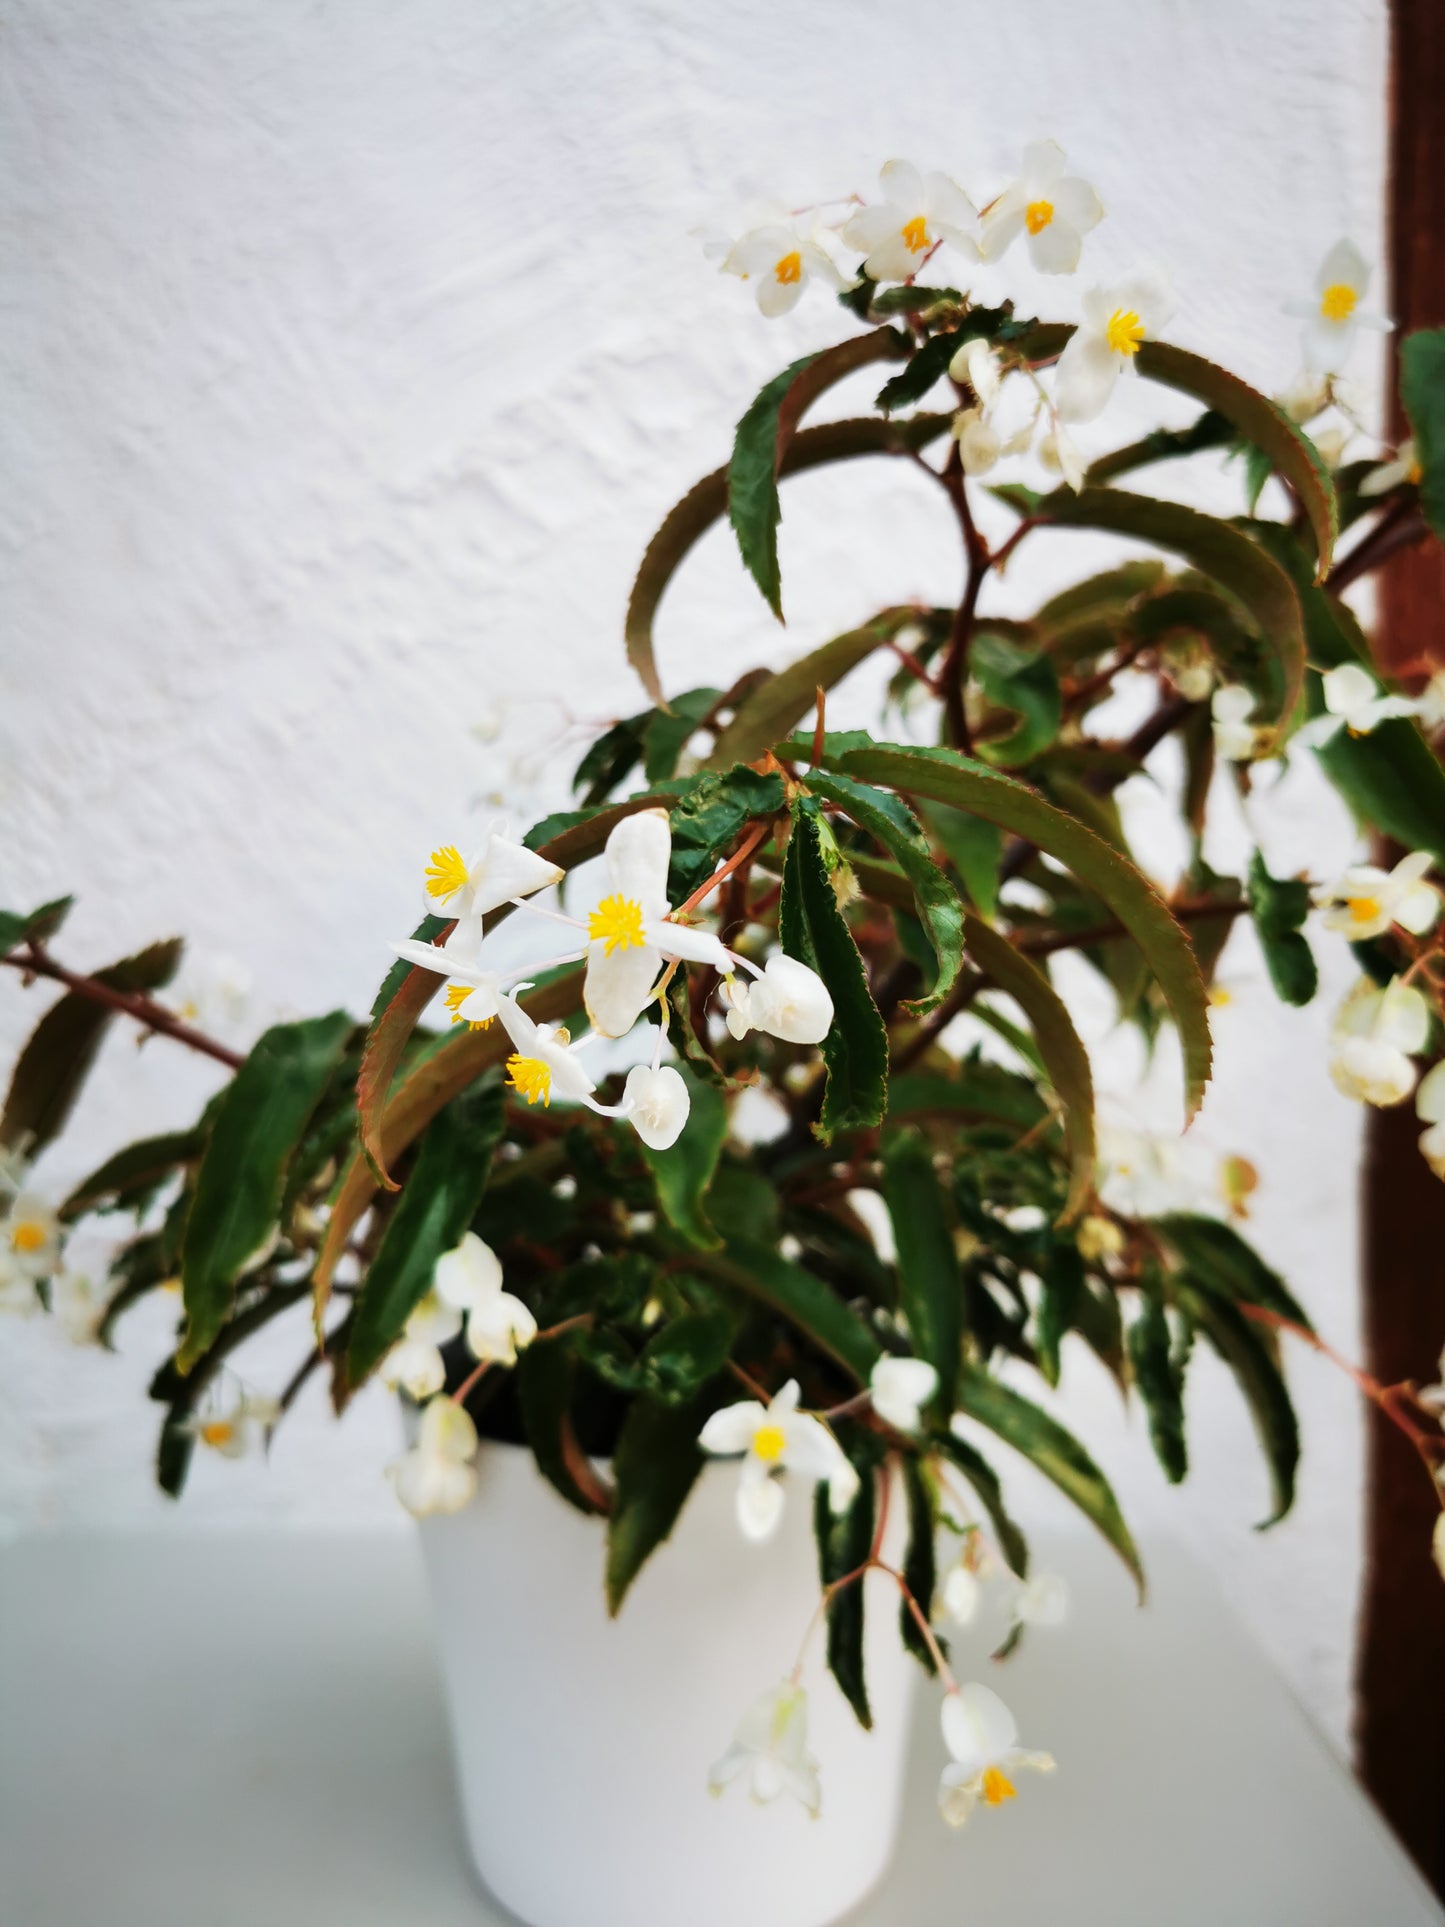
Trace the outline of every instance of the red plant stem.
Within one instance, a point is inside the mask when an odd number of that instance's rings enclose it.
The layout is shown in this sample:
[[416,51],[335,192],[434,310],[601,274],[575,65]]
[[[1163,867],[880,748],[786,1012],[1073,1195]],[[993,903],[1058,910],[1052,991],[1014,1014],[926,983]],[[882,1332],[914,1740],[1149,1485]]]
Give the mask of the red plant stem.
[[[1346,1374],[1364,1396],[1370,1400],[1409,1438],[1432,1471],[1437,1462],[1445,1459],[1445,1436],[1435,1427],[1421,1425],[1410,1408],[1418,1408],[1413,1389],[1409,1384],[1385,1385],[1371,1374],[1356,1366],[1317,1334],[1298,1323],[1257,1305],[1241,1305],[1243,1312],[1252,1321],[1300,1339]],[[1441,1504],[1445,1507],[1445,1491],[1441,1491]]]
[[770,823],[756,823],[725,863],[681,904],[670,913],[671,919],[675,921],[695,908],[730,875],[753,854],[770,833]]
[[244,1057],[172,1015],[160,1004],[142,993],[117,990],[81,973],[73,972],[53,959],[42,945],[32,940],[25,952],[6,955],[1,961],[30,977],[42,977],[58,982],[75,993],[134,1020],[153,1032],[171,1037],[198,1052],[209,1056],[235,1070],[244,1062]]

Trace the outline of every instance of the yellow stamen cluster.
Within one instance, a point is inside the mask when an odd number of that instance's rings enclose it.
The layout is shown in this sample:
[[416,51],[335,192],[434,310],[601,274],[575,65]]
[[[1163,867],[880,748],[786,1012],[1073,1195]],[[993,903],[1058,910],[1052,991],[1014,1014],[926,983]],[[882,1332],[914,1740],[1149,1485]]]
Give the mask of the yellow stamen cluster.
[[1320,314],[1326,321],[1339,322],[1348,319],[1355,309],[1358,299],[1357,292],[1346,283],[1332,283],[1322,291],[1320,299]]
[[786,1438],[782,1427],[769,1423],[758,1427],[753,1436],[752,1449],[757,1457],[769,1463],[775,1463],[782,1457],[786,1444]]
[[907,221],[900,231],[905,245],[913,254],[922,252],[930,245],[926,218],[920,214]]
[[11,1243],[14,1250],[29,1254],[41,1250],[47,1242],[46,1228],[42,1223],[34,1221],[20,1221],[11,1227]]
[[546,1107],[550,1106],[552,1069],[542,1060],[513,1054],[507,1062],[507,1079],[530,1106],[540,1102]]
[[429,895],[443,901],[457,893],[468,882],[468,867],[455,846],[445,846],[432,853],[425,875],[426,887]]
[[779,258],[775,265],[774,272],[776,280],[781,284],[790,285],[798,283],[801,279],[802,267],[800,251],[794,250]]
[[646,941],[641,903],[615,894],[601,900],[588,919],[589,940],[604,942],[606,955],[610,957],[617,950],[643,947]]
[[234,1441],[236,1430],[234,1423],[224,1419],[215,1419],[206,1422],[201,1426],[199,1436],[206,1445],[218,1449]]
[[1052,223],[1054,216],[1054,205],[1046,199],[1041,199],[1028,204],[1025,210],[1025,224],[1030,235],[1036,235]]
[[1115,353],[1125,356],[1136,355],[1146,333],[1137,311],[1122,308],[1114,311],[1106,325],[1106,337],[1109,348]]
[[1379,917],[1383,907],[1377,898],[1369,896],[1353,896],[1346,899],[1346,907],[1352,919],[1358,922],[1372,921]]
[[465,1022],[471,1030],[477,1031],[485,1029],[491,1021],[490,1017],[474,1020],[468,1018],[463,1010],[463,1006],[472,994],[472,987],[462,984],[451,984],[445,993],[444,1002],[453,1023]]
[[1006,1800],[1016,1798],[1016,1789],[1004,1773],[997,1767],[990,1767],[984,1770],[982,1778],[982,1797],[986,1805],[997,1806]]

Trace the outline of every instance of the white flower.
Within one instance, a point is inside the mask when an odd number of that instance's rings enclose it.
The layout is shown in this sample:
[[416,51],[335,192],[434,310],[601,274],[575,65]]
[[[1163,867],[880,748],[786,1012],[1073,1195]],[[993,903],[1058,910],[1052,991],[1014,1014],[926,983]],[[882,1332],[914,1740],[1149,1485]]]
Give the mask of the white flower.
[[1090,1263],[1097,1263],[1119,1257],[1124,1249],[1125,1241],[1122,1229],[1110,1218],[1097,1214],[1089,1214],[1080,1222],[1076,1236],[1076,1245],[1081,1258]]
[[967,476],[983,475],[995,466],[1003,449],[1001,438],[986,418],[984,409],[976,406],[959,411],[954,418],[951,432],[958,442],[962,469]]
[[1104,211],[1093,188],[1079,177],[1065,176],[1066,156],[1058,144],[1050,140],[1031,144],[1024,151],[1020,176],[984,210],[981,219],[982,258],[996,261],[1023,230],[1034,267],[1044,273],[1070,273],[1078,266],[1084,234],[1097,225]]
[[1128,1217],[1155,1217],[1171,1210],[1197,1208],[1197,1190],[1185,1168],[1180,1140],[1109,1122],[1101,1122],[1098,1135],[1098,1196],[1108,1208]]
[[611,887],[587,919],[587,960],[583,1000],[594,1030],[606,1037],[625,1036],[648,1005],[665,959],[709,963],[725,976],[733,970],[730,956],[716,936],[669,921],[667,878],[671,852],[670,822],[665,809],[647,809],[622,819],[609,834],[604,852]]
[[922,1425],[921,1409],[935,1394],[938,1388],[938,1374],[932,1365],[916,1358],[884,1356],[876,1363],[870,1376],[870,1391],[873,1408],[878,1416],[898,1430],[909,1433],[917,1432]]
[[474,1459],[479,1445],[475,1425],[464,1408],[448,1397],[434,1397],[422,1410],[416,1444],[385,1470],[401,1502],[415,1517],[458,1512],[470,1501],[476,1489],[477,1475]]
[[810,967],[780,952],[770,958],[763,973],[746,987],[735,978],[725,985],[724,993],[729,1006],[726,1019],[731,1035],[741,1040],[751,1029],[762,1031],[794,1044],[820,1044],[832,1026],[834,1010],[831,996],[820,977]]
[[1359,326],[1388,331],[1392,324],[1379,314],[1363,311],[1359,305],[1368,290],[1371,270],[1360,251],[1346,238],[1328,251],[1317,273],[1315,298],[1308,303],[1288,303],[1286,311],[1306,320],[1303,338],[1304,358],[1308,368],[1324,374],[1338,373],[1348,357]]
[[977,1574],[965,1560],[960,1559],[951,1566],[944,1576],[940,1591],[942,1610],[947,1619],[960,1626],[968,1626],[976,1616],[982,1591]]
[[530,850],[491,831],[479,856],[468,863],[455,846],[444,846],[433,852],[425,874],[426,890],[436,912],[460,919],[480,916],[506,903],[532,894],[560,881],[564,871]]
[[1210,703],[1216,753],[1229,762],[1250,761],[1259,745],[1261,732],[1259,727],[1248,720],[1254,711],[1256,699],[1253,693],[1242,685],[1223,685],[1215,690]]
[[99,1328],[105,1312],[105,1302],[88,1276],[69,1270],[61,1270],[50,1282],[50,1308],[70,1342],[82,1346],[99,1344]]
[[1435,1415],[1445,1424],[1445,1351],[1443,1351],[1437,1368],[1440,1375],[1439,1381],[1421,1388],[1416,1395],[1417,1402],[1421,1407]]
[[806,1478],[828,1481],[830,1505],[835,1512],[845,1510],[857,1493],[859,1476],[831,1433],[818,1419],[797,1410],[800,1390],[797,1380],[789,1380],[766,1406],[755,1400],[741,1401],[712,1413],[698,1437],[702,1450],[714,1454],[744,1454],[737,1498],[738,1519],[745,1538],[759,1543],[771,1537],[779,1524],[784,1504],[783,1486],[772,1476],[780,1470],[793,1470]]
[[456,1247],[439,1258],[434,1273],[434,1289],[443,1306],[467,1315],[466,1342],[476,1358],[513,1367],[518,1353],[537,1335],[536,1319],[522,1300],[504,1290],[502,1267],[492,1248],[477,1234],[468,1230]]
[[440,1346],[455,1338],[462,1328],[462,1311],[443,1301],[434,1289],[426,1293],[407,1318],[402,1338],[388,1352],[379,1369],[382,1381],[391,1390],[403,1389],[416,1402],[424,1401],[444,1388],[446,1373]]
[[710,1768],[708,1788],[716,1796],[746,1769],[752,1801],[765,1805],[785,1791],[797,1798],[814,1817],[820,1810],[820,1790],[817,1763],[807,1751],[806,1691],[789,1679],[762,1695],[746,1712],[728,1749]]
[[1022,1584],[1010,1603],[1010,1615],[1015,1625],[1058,1626],[1067,1616],[1069,1597],[1066,1583],[1061,1577],[1051,1574],[1040,1574]]
[[1329,1070],[1335,1084],[1348,1097],[1377,1106],[1389,1106],[1404,1101],[1414,1087],[1417,1072],[1410,1056],[1424,1048],[1430,1029],[1430,1007],[1421,993],[1397,978],[1382,988],[1363,975],[1343,1000],[1332,1023]]
[[1359,484],[1359,493],[1363,498],[1381,495],[1403,484],[1418,486],[1424,474],[1414,438],[1406,438],[1400,445],[1393,459],[1373,469]]
[[238,1459],[246,1455],[255,1443],[258,1429],[262,1431],[276,1422],[280,1409],[275,1400],[242,1392],[228,1408],[218,1405],[208,1411],[194,1414],[182,1423],[182,1429],[191,1433],[203,1445],[226,1458]]
[[1325,672],[1320,679],[1325,711],[1304,724],[1296,733],[1298,741],[1317,747],[1327,743],[1343,728],[1354,736],[1369,734],[1380,722],[1389,718],[1416,714],[1420,706],[1416,700],[1400,696],[1383,695],[1375,679],[1361,664],[1345,663]]
[[531,1105],[549,1106],[554,1096],[581,1102],[603,1115],[611,1114],[591,1097],[597,1087],[578,1060],[579,1045],[572,1045],[565,1029],[534,1021],[515,999],[525,985],[518,985],[514,992],[498,999],[498,1016],[515,1049],[506,1064],[508,1082]]
[[637,1065],[629,1072],[625,1085],[621,1110],[646,1145],[655,1150],[666,1150],[676,1143],[686,1123],[690,1108],[690,1098],[686,1083],[675,1067]]
[[[1445,1059],[1433,1066],[1421,1081],[1416,1096],[1417,1116],[1429,1126],[1421,1135],[1419,1143],[1421,1153],[1436,1176],[1445,1179]],[[1445,1378],[1445,1365],[1441,1375]]]
[[728,248],[720,264],[720,271],[753,282],[758,307],[764,316],[774,318],[792,310],[810,279],[817,278],[838,292],[851,285],[819,242],[816,223],[805,229],[791,220],[780,220],[749,229]]
[[0,1312],[21,1316],[30,1316],[42,1309],[36,1279],[16,1263],[8,1246],[0,1243]]
[[1432,735],[1445,725],[1445,668],[1434,672],[1429,682],[1416,699],[1417,711],[1420,721],[1426,732]]
[[1041,437],[1038,451],[1040,460],[1046,468],[1061,475],[1065,481],[1076,493],[1084,487],[1086,478],[1086,465],[1078,445],[1061,425],[1057,424]]
[[1429,852],[1407,854],[1389,873],[1372,865],[1354,865],[1315,897],[1317,906],[1324,907],[1323,925],[1357,943],[1380,935],[1396,924],[1420,936],[1432,926],[1440,912],[1440,894],[1423,880],[1433,861]]
[[0,1222],[0,1248],[15,1271],[33,1280],[43,1279],[54,1272],[60,1256],[60,1230],[58,1216],[49,1202],[33,1193],[21,1192],[12,1202],[4,1220]]
[[1056,374],[1055,398],[1059,415],[1065,421],[1087,421],[1099,415],[1107,404],[1121,370],[1134,371],[1134,359],[1144,341],[1155,339],[1173,314],[1174,302],[1165,278],[1154,274],[1135,274],[1107,288],[1092,288],[1082,299],[1083,320],[1062,351]]
[[1009,1775],[1021,1769],[1051,1771],[1055,1764],[1050,1754],[1025,1752],[1017,1746],[1017,1724],[1004,1702],[988,1687],[971,1682],[945,1695],[941,1710],[943,1740],[952,1758],[941,1775],[938,1798],[941,1814],[949,1826],[962,1826],[979,1800],[992,1807],[1016,1796],[1016,1790]]
[[480,1029],[497,1016],[503,979],[500,974],[483,968],[480,961],[484,930],[481,912],[459,918],[444,943],[438,944],[410,938],[394,942],[391,948],[407,962],[447,977],[444,1005],[454,1023],[463,1022]]
[[953,381],[971,386],[982,409],[990,410],[1001,392],[1002,372],[997,358],[988,342],[981,337],[974,337],[956,351],[949,364],[949,374]]
[[948,176],[935,172],[925,176],[909,162],[893,159],[879,173],[885,203],[857,211],[842,230],[844,242],[864,252],[863,272],[874,281],[909,281],[935,246],[944,241],[968,259],[979,258],[975,234],[978,214],[968,197]]
[[1302,426],[1322,412],[1329,403],[1330,389],[1328,380],[1316,373],[1302,372],[1296,379],[1292,387],[1276,397],[1277,404],[1293,423]]
[[182,971],[168,994],[171,1007],[183,1023],[222,1035],[234,1035],[244,1024],[248,1002],[253,991],[253,979],[248,969],[236,960],[219,955],[201,959],[188,956]]

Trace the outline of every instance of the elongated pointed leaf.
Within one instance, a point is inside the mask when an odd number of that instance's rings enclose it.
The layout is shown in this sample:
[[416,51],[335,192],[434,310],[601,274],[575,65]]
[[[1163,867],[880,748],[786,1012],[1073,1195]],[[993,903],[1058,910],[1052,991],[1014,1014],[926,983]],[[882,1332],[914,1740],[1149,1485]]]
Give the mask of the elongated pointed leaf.
[[1302,930],[1311,905],[1308,883],[1297,879],[1276,879],[1270,874],[1260,851],[1254,850],[1249,869],[1249,903],[1275,994],[1288,1004],[1298,1006],[1309,1004],[1318,986],[1318,974],[1313,954]]
[[1009,1567],[1019,1578],[1027,1577],[1029,1554],[1026,1537],[1006,1509],[1000,1478],[983,1455],[969,1442],[951,1433],[932,1442],[939,1454],[963,1473],[987,1515],[1000,1551]]
[[696,1440],[709,1411],[704,1401],[676,1408],[640,1396],[632,1402],[622,1426],[614,1456],[615,1491],[607,1535],[606,1592],[609,1612],[615,1616],[644,1562],[670,1534],[704,1462]]
[[814,706],[818,687],[828,691],[901,630],[917,622],[917,612],[909,607],[884,611],[865,626],[832,639],[761,683],[741,704],[719,736],[707,766],[716,770],[752,761],[788,734]]
[[276,1233],[287,1170],[307,1125],[326,1091],[354,1026],[347,1012],[337,1011],[323,1017],[271,1028],[257,1043],[217,1106],[207,1147],[199,1168],[182,1253],[182,1284],[186,1320],[184,1341],[177,1355],[179,1369],[186,1373],[217,1338],[230,1310],[237,1278]]
[[865,1383],[882,1350],[867,1324],[821,1278],[783,1258],[775,1248],[742,1236],[729,1236],[723,1253],[699,1258],[698,1266],[708,1278],[743,1292],[785,1318],[820,1350],[841,1365],[860,1384]]
[[[899,1472],[903,1485],[908,1517],[908,1533],[902,1570],[908,1588],[927,1621],[931,1620],[936,1581],[935,1524],[932,1494],[928,1477],[918,1459],[906,1456],[899,1461]],[[904,1645],[931,1675],[936,1671],[933,1657],[906,1599],[900,1605],[900,1635]]]
[[144,1200],[174,1171],[198,1155],[207,1139],[200,1127],[187,1130],[163,1134],[132,1143],[111,1157],[70,1193],[60,1211],[67,1221],[91,1211],[130,1207],[133,1200]]
[[1401,398],[1413,432],[1417,460],[1421,468],[1420,497],[1422,510],[1434,534],[1445,543],[1445,328],[1414,331],[1400,345]]
[[1308,1331],[1313,1329],[1306,1312],[1281,1279],[1235,1229],[1221,1219],[1189,1213],[1170,1213],[1151,1221],[1151,1227],[1175,1255],[1195,1285],[1206,1292],[1243,1305],[1255,1305]]
[[1028,763],[1052,743],[1058,734],[1062,713],[1062,700],[1056,667],[1047,653],[1026,649],[986,628],[975,637],[970,651],[970,672],[989,701],[1016,714],[1019,724],[1005,736],[979,742],[976,753],[985,761],[999,767],[1017,767]]
[[900,1305],[906,1317],[913,1352],[937,1371],[939,1380],[938,1403],[945,1416],[953,1409],[963,1322],[963,1286],[955,1247],[953,1223],[928,1142],[916,1130],[889,1132],[883,1152],[883,1196],[891,1217],[897,1250]]
[[1163,1307],[1155,1297],[1147,1293],[1142,1298],[1137,1317],[1128,1330],[1127,1343],[1135,1383],[1145,1406],[1152,1446],[1169,1482],[1180,1483],[1187,1473],[1187,1459],[1181,1377],[1172,1354],[1170,1334]]
[[[398,959],[383,983],[374,1004],[357,1084],[357,1106],[361,1144],[382,1187],[393,1192],[399,1188],[382,1161],[379,1132],[382,1108],[401,1059],[419,1019],[445,980],[443,975]],[[428,915],[413,933],[415,941],[442,943],[456,925],[450,920]]]
[[1109,1482],[1080,1443],[1056,1420],[977,1365],[966,1361],[960,1376],[959,1409],[981,1423],[1023,1454],[1088,1517],[1129,1568],[1143,1598],[1144,1578],[1137,1551]]
[[715,1173],[728,1128],[726,1106],[719,1090],[682,1065],[677,1067],[691,1098],[688,1121],[678,1141],[666,1150],[656,1150],[642,1143],[640,1149],[654,1177],[659,1202],[668,1221],[688,1242],[702,1248],[716,1249],[723,1242],[710,1222],[705,1207],[705,1195]]
[[1234,1375],[1253,1418],[1270,1475],[1273,1500],[1271,1513],[1258,1524],[1261,1531],[1282,1519],[1292,1507],[1300,1448],[1297,1422],[1285,1382],[1276,1361],[1260,1333],[1233,1304],[1193,1287],[1178,1273],[1170,1281],[1170,1291],[1176,1302],[1193,1320]]
[[22,944],[33,941],[45,942],[57,931],[73,905],[74,898],[67,896],[49,902],[30,913],[0,912],[0,957],[8,955]]
[[[670,512],[649,545],[634,583],[625,621],[627,655],[653,702],[665,706],[653,652],[653,623],[660,599],[684,557],[707,530],[726,513],[728,505],[728,469],[720,468],[700,481]],[[870,417],[805,428],[792,439],[778,467],[779,477],[796,474],[837,461],[865,455],[895,455],[921,449],[948,431],[953,415],[947,413],[913,417],[903,422],[889,422]]]
[[530,1344],[519,1356],[516,1372],[518,1398],[526,1435],[541,1472],[568,1503],[591,1517],[609,1511],[606,1492],[590,1463],[584,1461],[572,1431],[570,1416],[577,1364],[574,1349],[561,1338]]
[[[850,1506],[841,1513],[832,1512],[826,1482],[820,1482],[814,1495],[814,1520],[821,1581],[825,1587],[854,1572],[868,1559],[873,1540],[877,1505],[877,1446],[868,1434],[858,1434],[849,1440],[848,1451],[860,1476],[858,1491]],[[862,1577],[833,1594],[827,1607],[827,1656],[829,1667],[862,1727],[871,1729],[872,1722],[864,1666],[865,1599]]]

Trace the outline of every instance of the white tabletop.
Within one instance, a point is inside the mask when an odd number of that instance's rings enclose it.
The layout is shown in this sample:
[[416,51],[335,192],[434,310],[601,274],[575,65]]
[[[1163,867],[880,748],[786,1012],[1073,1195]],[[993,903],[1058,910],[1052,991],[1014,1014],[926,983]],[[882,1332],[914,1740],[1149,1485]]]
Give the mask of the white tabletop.
[[[475,1885],[461,1840],[419,1558],[409,1537],[272,1535],[27,1538],[0,1552],[0,1921],[12,1927],[480,1927],[508,1918]],[[1428,1927],[1445,1919],[1387,1830],[1193,1564],[1168,1544],[1146,1548],[1153,1589],[1148,1610],[1130,1611],[1102,1555],[1072,1541],[1058,1559],[1073,1579],[1074,1609],[1065,1627],[1035,1634],[1009,1668],[1005,1690],[1028,1742],[1054,1751],[1061,1769],[952,1835],[933,1805],[940,1754],[931,1696],[922,1693],[902,1842],[891,1876],[853,1920],[859,1927]]]

